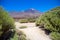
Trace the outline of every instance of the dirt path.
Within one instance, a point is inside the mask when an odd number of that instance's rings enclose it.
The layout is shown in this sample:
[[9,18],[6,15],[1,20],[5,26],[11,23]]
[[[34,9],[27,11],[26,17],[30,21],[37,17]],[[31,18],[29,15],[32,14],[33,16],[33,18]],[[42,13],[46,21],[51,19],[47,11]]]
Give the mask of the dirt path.
[[[45,31],[43,31],[34,25],[36,24],[34,23],[21,23],[23,24],[16,22],[15,25],[16,25],[16,29],[23,31],[26,35],[27,36],[27,40],[52,40],[43,32]],[[29,26],[26,28],[22,29],[18,28],[21,26]]]

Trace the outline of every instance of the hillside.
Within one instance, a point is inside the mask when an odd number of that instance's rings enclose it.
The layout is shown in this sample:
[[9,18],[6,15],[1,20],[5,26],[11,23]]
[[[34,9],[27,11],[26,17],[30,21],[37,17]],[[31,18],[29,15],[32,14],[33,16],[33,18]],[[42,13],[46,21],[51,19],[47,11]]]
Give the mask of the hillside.
[[36,10],[32,8],[22,11],[16,12],[10,12],[10,15],[14,18],[35,18],[39,17],[42,13],[37,10]]

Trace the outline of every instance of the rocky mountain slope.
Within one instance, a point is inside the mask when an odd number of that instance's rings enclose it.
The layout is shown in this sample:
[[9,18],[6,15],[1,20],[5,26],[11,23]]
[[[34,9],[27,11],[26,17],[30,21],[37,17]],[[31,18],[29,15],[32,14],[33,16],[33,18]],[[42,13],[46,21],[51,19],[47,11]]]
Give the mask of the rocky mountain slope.
[[35,18],[39,17],[42,13],[37,10],[36,10],[32,8],[22,11],[18,12],[10,12],[10,15],[14,18]]

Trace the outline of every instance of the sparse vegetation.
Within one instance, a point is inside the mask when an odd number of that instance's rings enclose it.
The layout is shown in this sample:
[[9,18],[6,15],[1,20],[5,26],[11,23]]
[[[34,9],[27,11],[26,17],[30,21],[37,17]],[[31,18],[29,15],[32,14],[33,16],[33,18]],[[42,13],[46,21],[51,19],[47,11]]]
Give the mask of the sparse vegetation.
[[[37,22],[36,19],[32,18],[22,19],[19,20],[20,23],[22,23],[35,22],[36,21],[36,26],[40,26],[41,28],[45,28],[44,29],[49,31],[49,34],[52,40],[60,40],[60,7],[57,7],[47,12],[44,13],[46,14],[42,14],[37,20]],[[20,30],[16,32],[15,35],[14,34],[11,36],[14,36],[14,37],[10,37],[13,32],[14,32],[15,25],[14,24],[14,20],[9,16],[8,12],[7,12],[2,8],[0,6],[0,39],[2,40],[7,40],[9,37],[9,40],[27,40],[26,37],[26,35],[21,31]],[[27,28],[27,26],[21,26],[20,29]],[[6,39],[4,39],[4,38],[5,38]]]
[[18,40],[26,40],[26,35],[24,34],[25,33],[19,30],[18,34],[17,32],[18,36]]
[[26,40],[26,36],[22,35],[20,35],[20,40]]
[[22,23],[34,22],[37,20],[33,18],[28,18],[26,19],[20,19],[19,22]]
[[26,19],[20,19],[19,22],[22,23],[27,23],[29,21]]
[[33,18],[28,18],[28,22],[35,22],[36,21],[36,17],[35,19]]
[[24,29],[22,28],[27,28],[27,26],[22,26],[19,28]]
[[10,38],[10,40],[18,40],[18,36],[16,32],[14,36],[15,37]]

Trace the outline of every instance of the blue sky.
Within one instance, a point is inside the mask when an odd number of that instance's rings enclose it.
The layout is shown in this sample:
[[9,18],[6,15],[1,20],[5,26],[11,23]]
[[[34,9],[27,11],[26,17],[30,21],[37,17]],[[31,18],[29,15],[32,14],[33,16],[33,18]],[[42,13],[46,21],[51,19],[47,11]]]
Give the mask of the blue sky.
[[0,5],[6,10],[10,12],[11,11],[18,11],[25,10],[31,8],[33,8],[42,12],[48,11],[49,10],[55,7],[60,6],[60,0],[0,0]]

